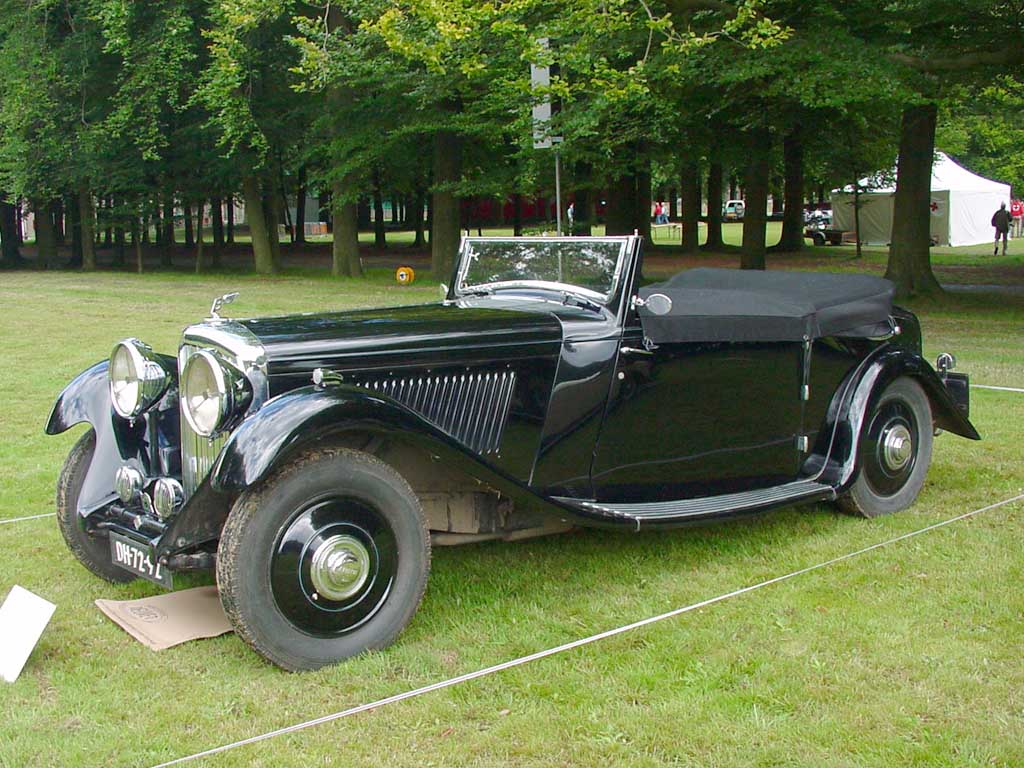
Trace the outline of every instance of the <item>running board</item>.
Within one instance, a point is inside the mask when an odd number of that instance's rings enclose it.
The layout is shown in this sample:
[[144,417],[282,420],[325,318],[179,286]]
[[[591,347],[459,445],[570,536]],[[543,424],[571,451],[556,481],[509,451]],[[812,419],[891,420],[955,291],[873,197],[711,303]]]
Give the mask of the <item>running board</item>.
[[634,522],[638,530],[643,522],[666,523],[694,518],[711,517],[727,513],[748,511],[777,506],[798,500],[823,499],[833,499],[837,496],[831,486],[807,480],[803,480],[769,488],[709,497],[645,503],[601,503],[561,497],[556,499],[560,503],[600,516],[622,521],[627,520]]

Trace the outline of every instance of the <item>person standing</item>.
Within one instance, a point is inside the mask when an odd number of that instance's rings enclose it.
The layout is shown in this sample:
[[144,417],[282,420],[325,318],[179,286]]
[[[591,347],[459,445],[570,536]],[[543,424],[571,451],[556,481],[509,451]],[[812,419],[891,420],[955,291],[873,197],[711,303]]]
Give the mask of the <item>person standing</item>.
[[1010,212],[1013,219],[1013,227],[1011,233],[1011,237],[1020,237],[1024,236],[1024,201],[1017,199],[1012,199],[1010,206]]
[[998,250],[1000,238],[1002,238],[1002,254],[1006,256],[1008,234],[1012,218],[1010,213],[1007,209],[1005,202],[1002,202],[998,210],[992,215],[991,224],[995,230],[995,235],[994,256],[998,254]]

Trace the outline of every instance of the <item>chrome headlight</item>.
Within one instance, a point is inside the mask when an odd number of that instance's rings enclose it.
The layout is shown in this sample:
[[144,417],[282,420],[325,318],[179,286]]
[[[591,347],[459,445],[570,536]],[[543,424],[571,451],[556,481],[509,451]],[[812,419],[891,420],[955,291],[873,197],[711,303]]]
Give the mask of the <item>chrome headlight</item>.
[[190,427],[200,436],[211,437],[225,428],[241,414],[251,401],[252,390],[247,378],[236,368],[220,358],[210,349],[202,349],[190,356],[182,373],[180,397],[184,415]]
[[127,339],[118,343],[113,349],[109,364],[109,385],[112,404],[116,412],[124,418],[134,419],[160,399],[172,383],[172,375],[149,346],[136,339]]

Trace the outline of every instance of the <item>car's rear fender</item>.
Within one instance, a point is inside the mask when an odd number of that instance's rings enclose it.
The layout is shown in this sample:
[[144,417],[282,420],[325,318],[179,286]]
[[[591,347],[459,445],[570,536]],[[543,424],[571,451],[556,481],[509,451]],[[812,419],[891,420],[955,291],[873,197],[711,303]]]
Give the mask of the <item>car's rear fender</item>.
[[923,357],[905,349],[887,345],[880,348],[857,368],[839,388],[828,411],[826,428],[820,433],[819,444],[805,465],[805,473],[819,475],[819,481],[828,484],[841,491],[856,479],[856,457],[868,414],[872,412],[886,387],[897,378],[908,375],[921,385],[929,399],[935,427],[975,440],[981,439],[974,426],[957,406],[937,373]]

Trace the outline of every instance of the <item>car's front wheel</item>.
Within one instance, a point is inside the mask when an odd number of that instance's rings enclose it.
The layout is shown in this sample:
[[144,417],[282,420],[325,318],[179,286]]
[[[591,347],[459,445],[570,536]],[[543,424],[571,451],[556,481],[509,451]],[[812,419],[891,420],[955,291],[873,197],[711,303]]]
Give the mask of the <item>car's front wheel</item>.
[[843,511],[870,517],[888,514],[907,508],[915,501],[924,483],[931,461],[934,429],[929,401],[921,386],[911,378],[901,377],[887,387],[867,420],[858,449],[858,474],[856,480],[838,502]]
[[59,527],[69,549],[84,566],[95,575],[114,583],[128,583],[136,578],[133,574],[113,564],[111,560],[109,540],[105,533],[88,531],[77,510],[79,495],[95,451],[96,440],[94,431],[90,429],[74,445],[66,460],[59,477],[56,498],[56,514]]
[[394,469],[369,454],[347,449],[324,449],[300,457],[236,501],[223,530],[217,558],[217,579],[223,606],[238,635],[268,661],[291,671],[316,669],[370,649],[382,648],[394,641],[416,612],[426,585],[430,561],[430,540],[419,501],[404,479]]

